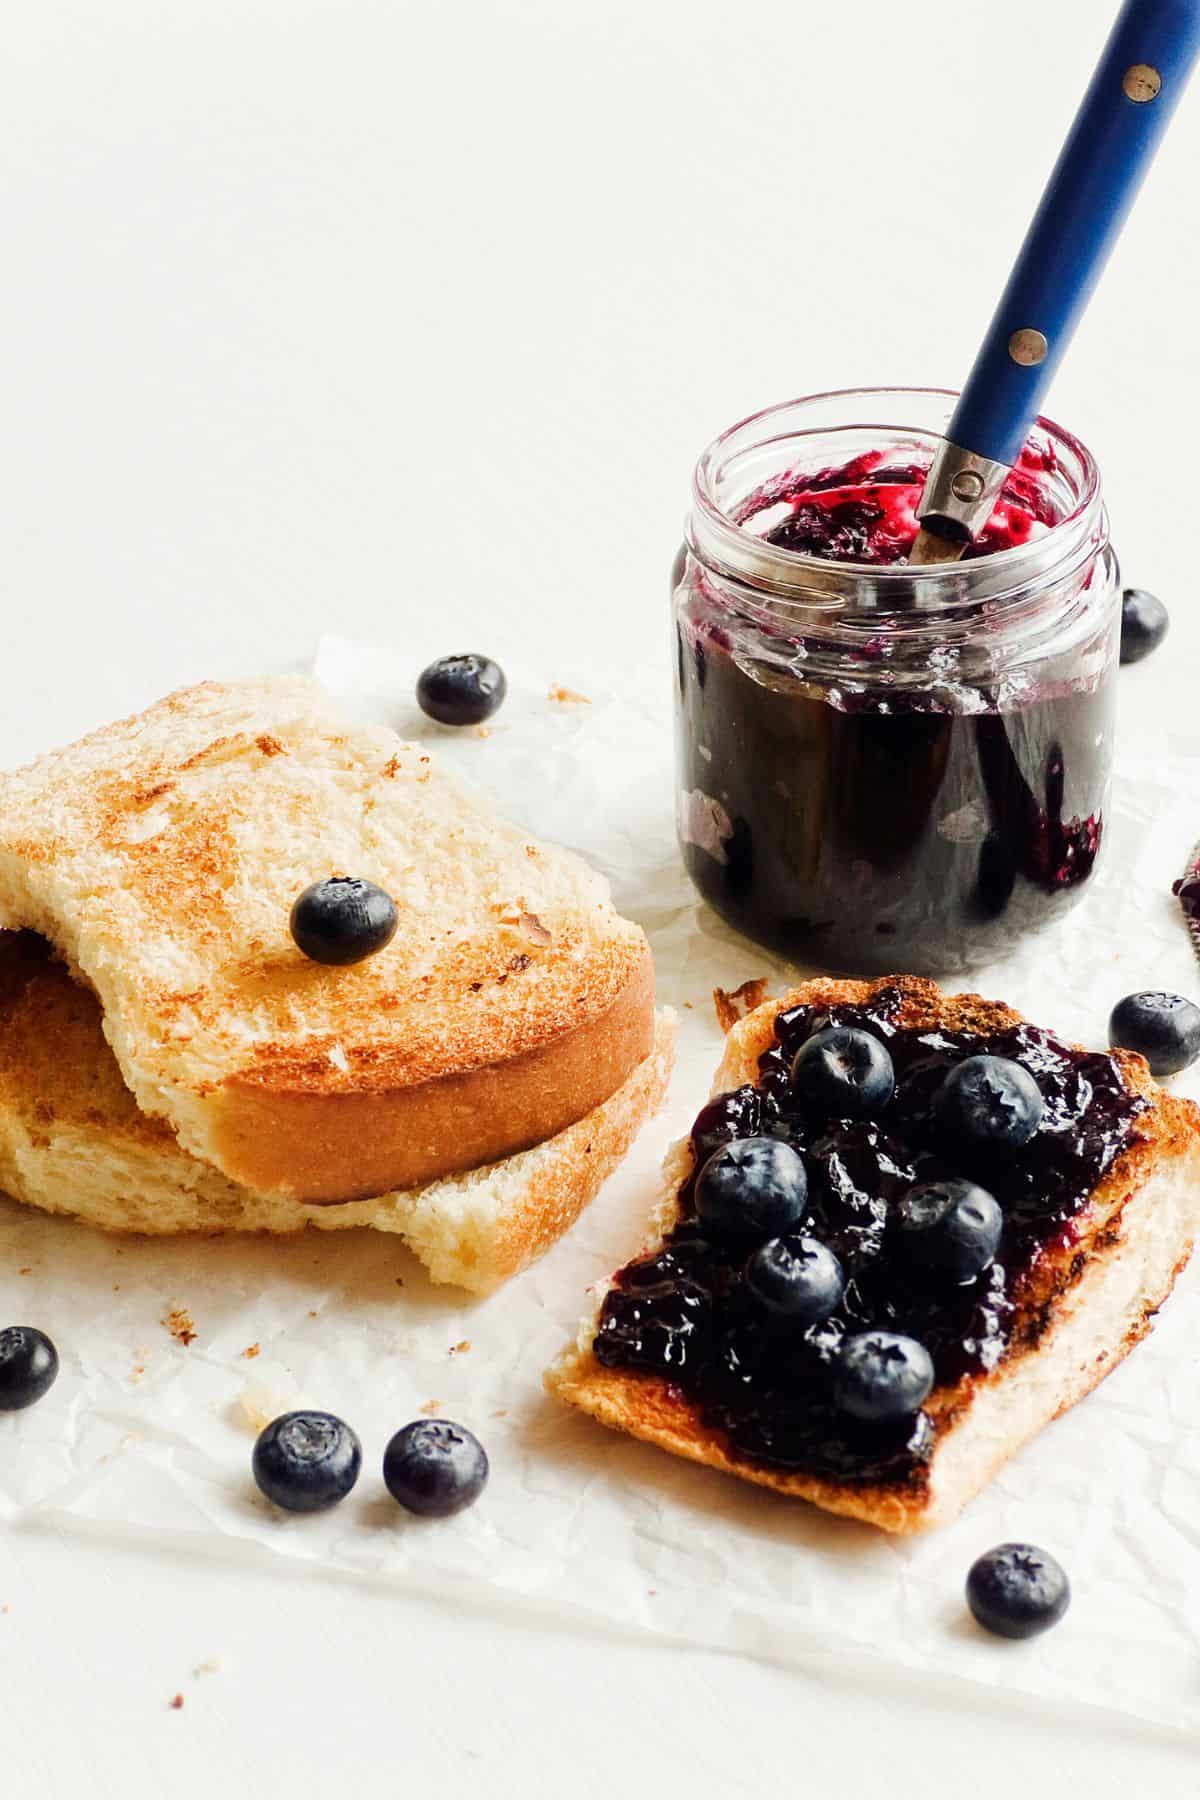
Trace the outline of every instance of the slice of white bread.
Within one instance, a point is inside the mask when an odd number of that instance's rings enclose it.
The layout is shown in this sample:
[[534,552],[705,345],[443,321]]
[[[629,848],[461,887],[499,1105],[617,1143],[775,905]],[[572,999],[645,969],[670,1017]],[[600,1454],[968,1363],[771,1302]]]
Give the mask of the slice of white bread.
[[[553,1137],[613,1095],[654,1048],[653,969],[644,933],[614,912],[605,884],[579,859],[503,822],[420,749],[386,730],[347,725],[311,680],[279,678],[191,688],[0,779],[0,927],[32,929],[47,938],[100,1000],[105,1034],[142,1111],[168,1120],[185,1149],[253,1191],[311,1203],[363,1199],[491,1163]],[[398,906],[399,928],[387,948],[354,967],[333,968],[308,961],[290,939],[289,910],[303,888],[333,874],[364,876],[384,887]]]
[[[601,1284],[577,1339],[546,1374],[549,1391],[601,1421],[676,1454],[901,1535],[923,1530],[953,1518],[1023,1444],[1092,1389],[1146,1333],[1191,1253],[1200,1223],[1200,1110],[1157,1089],[1142,1058],[1117,1052],[1123,1080],[1150,1102],[1126,1148],[1111,1165],[1075,1222],[1077,1234],[1070,1243],[1044,1252],[1008,1352],[996,1370],[935,1391],[926,1405],[937,1431],[932,1458],[903,1483],[841,1482],[769,1468],[737,1454],[682,1393],[662,1378],[603,1367],[591,1351],[608,1281]],[[892,977],[875,983],[816,980],[760,1007],[732,1028],[712,1092],[724,1092],[756,1079],[759,1056],[773,1043],[776,1014],[792,1005],[862,1004],[882,988],[899,985],[904,995],[901,1024],[985,1032],[1006,1029],[1020,1020],[1011,1009],[970,996],[943,997],[931,982]],[[677,1194],[693,1167],[693,1151],[687,1141],[675,1145],[666,1162],[664,1185],[652,1216],[646,1250],[657,1250],[677,1219]]]
[[0,933],[0,1191],[48,1212],[70,1215],[103,1229],[159,1235],[234,1231],[293,1232],[308,1226],[330,1231],[365,1225],[401,1235],[426,1265],[433,1279],[485,1293],[527,1264],[566,1231],[623,1157],[644,1121],[660,1105],[670,1070],[674,1028],[672,1017],[659,1018],[652,1051],[605,1101],[551,1139],[481,1169],[442,1178],[422,1188],[339,1205],[314,1206],[248,1191],[182,1149],[167,1123],[140,1112],[103,1037],[99,1004],[51,955],[44,941],[29,933]]

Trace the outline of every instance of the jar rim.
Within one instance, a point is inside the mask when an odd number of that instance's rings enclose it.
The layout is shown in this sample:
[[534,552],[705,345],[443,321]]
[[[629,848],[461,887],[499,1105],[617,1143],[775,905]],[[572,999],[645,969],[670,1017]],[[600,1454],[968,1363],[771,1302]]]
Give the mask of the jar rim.
[[725,429],[707,445],[696,462],[692,479],[693,508],[727,573],[769,590],[829,590],[859,581],[869,582],[886,611],[889,594],[899,595],[919,583],[927,605],[961,596],[964,578],[986,570],[986,584],[993,598],[1022,587],[1033,573],[1074,557],[1102,506],[1097,460],[1081,439],[1048,417],[1039,414],[1033,428],[1076,468],[1071,509],[1035,539],[992,552],[985,558],[917,567],[828,559],[770,544],[732,519],[716,498],[717,487],[739,441],[758,431],[742,448],[762,448],[782,438],[829,437],[839,431],[893,433],[900,429],[937,441],[938,433],[927,427],[872,420],[868,413],[835,426],[828,423],[771,435],[770,422],[822,406],[854,401],[945,400],[947,417],[959,395],[954,389],[897,385],[874,388],[844,388],[806,395],[760,409]]

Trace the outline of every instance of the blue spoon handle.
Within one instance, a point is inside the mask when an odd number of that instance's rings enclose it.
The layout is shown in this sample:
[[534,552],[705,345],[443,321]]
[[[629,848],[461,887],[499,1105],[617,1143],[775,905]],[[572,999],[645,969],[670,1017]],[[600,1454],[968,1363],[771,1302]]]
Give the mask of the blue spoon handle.
[[950,446],[1006,469],[1017,459],[1144,177],[1200,51],[1200,0],[1126,0],[1057,162],[947,431]]

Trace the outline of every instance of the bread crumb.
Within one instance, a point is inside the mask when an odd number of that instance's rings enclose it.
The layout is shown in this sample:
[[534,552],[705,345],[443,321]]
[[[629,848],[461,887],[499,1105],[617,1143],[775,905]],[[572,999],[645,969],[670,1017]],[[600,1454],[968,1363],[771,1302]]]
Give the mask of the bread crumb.
[[492,735],[491,730],[487,725],[480,724],[475,727],[475,735],[481,739],[487,739]]
[[713,988],[713,1000],[718,1022],[723,1032],[727,1033],[735,1023],[759,1006],[766,997],[767,977],[746,980],[735,990],[727,991],[719,987]]
[[491,1415],[493,1418],[498,1419],[506,1418],[508,1415],[508,1408],[495,1409]]
[[590,705],[591,701],[588,696],[559,684],[554,684],[548,691],[548,699],[555,704],[571,704]]
[[263,733],[258,736],[255,741],[258,748],[265,757],[273,757],[284,754],[284,747],[278,738],[272,733]]
[[256,1358],[260,1354],[261,1346],[257,1341],[244,1349],[241,1353],[242,1358],[249,1360]]
[[472,1347],[471,1340],[464,1339],[451,1346],[449,1353],[452,1356],[470,1351]]
[[175,1341],[187,1348],[195,1340],[197,1335],[191,1313],[184,1307],[178,1306],[172,1308],[161,1321]]
[[394,754],[384,766],[382,772],[383,776],[388,779],[393,779],[401,772],[402,764],[398,755]]
[[314,1309],[309,1309],[308,1316],[312,1319],[316,1319],[319,1315],[318,1311]]
[[120,1284],[113,1284],[112,1292],[116,1293],[120,1291]]
[[18,1271],[19,1276],[26,1276],[32,1273],[32,1269],[31,1265],[26,1267],[22,1267]]
[[193,1671],[194,1677],[198,1678],[208,1674],[216,1673],[220,1668],[219,1658],[211,1657],[196,1665]]
[[401,1288],[405,1286],[404,1280],[400,1276],[395,1278],[395,1285]]
[[549,946],[553,940],[552,934],[536,914],[527,912],[522,914],[519,921],[521,930],[528,940],[540,946]]
[[185,1704],[182,1692],[175,1694],[168,1703],[171,1710],[181,1710]]
[[440,1400],[434,1399],[426,1402],[419,1409],[422,1414],[427,1416],[434,1417],[438,1416],[442,1409],[442,1404]]
[[145,1365],[140,1363],[134,1366],[130,1378],[131,1382],[136,1383],[140,1381],[145,1372]]
[[694,1010],[694,1004],[688,1000],[681,1002],[685,1010]]

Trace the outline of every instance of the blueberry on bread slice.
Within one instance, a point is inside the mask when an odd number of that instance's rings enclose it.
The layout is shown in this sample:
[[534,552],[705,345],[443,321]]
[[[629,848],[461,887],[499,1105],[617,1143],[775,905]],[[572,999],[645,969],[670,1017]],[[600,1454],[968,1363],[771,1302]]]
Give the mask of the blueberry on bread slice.
[[[451,778],[425,751],[384,729],[347,724],[315,683],[294,677],[193,687],[0,779],[0,927],[39,932],[99,1000],[106,1039],[142,1113],[167,1122],[185,1151],[251,1192],[309,1205],[364,1200],[491,1165],[550,1141],[611,1099],[655,1052],[654,973],[644,933],[614,910],[604,884],[577,856],[536,842]],[[340,968],[310,960],[291,937],[289,913],[311,884],[339,874],[370,884],[395,904],[395,929],[374,955]]]
[[[869,983],[818,979],[760,1007],[732,1028],[711,1099],[671,1157],[646,1248],[601,1289],[578,1339],[546,1375],[550,1391],[605,1423],[683,1456],[901,1534],[952,1518],[1025,1441],[1087,1393],[1145,1333],[1191,1252],[1200,1217],[1200,1110],[1156,1087],[1141,1056],[1085,1052],[978,996],[945,996],[930,982],[899,976]],[[743,1207],[734,1202],[737,1168],[745,1171]]]

